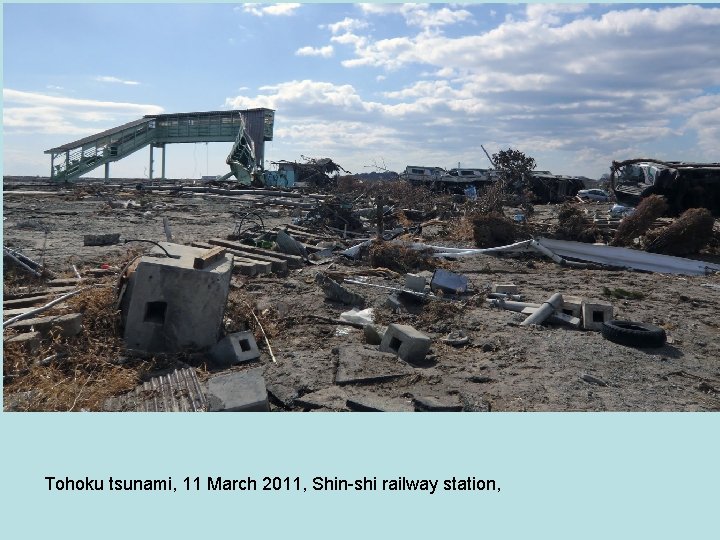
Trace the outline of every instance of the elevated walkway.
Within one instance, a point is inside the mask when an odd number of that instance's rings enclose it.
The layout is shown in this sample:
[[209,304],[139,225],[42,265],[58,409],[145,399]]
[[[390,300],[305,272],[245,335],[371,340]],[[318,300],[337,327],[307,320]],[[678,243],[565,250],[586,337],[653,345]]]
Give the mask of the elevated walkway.
[[150,178],[153,178],[153,148],[163,148],[161,177],[165,178],[165,145],[175,143],[220,142],[234,142],[230,155],[237,154],[237,141],[244,140],[250,141],[256,164],[262,169],[264,164],[264,142],[273,140],[274,110],[260,108],[244,110],[197,112],[156,115],[149,115],[137,120],[85,138],[45,151],[51,158],[51,179],[60,182],[69,182],[105,164],[105,178],[109,177],[109,164],[124,158],[145,147],[150,146]]

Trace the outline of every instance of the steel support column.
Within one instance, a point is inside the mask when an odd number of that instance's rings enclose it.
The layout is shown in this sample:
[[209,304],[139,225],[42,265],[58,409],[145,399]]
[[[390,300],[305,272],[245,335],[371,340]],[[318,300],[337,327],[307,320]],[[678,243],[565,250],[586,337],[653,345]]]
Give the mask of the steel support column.
[[149,159],[149,179],[152,180],[153,178],[153,146],[151,143],[149,146],[150,150]]
[[105,165],[105,179],[109,179],[110,163],[111,162],[106,162]]
[[162,144],[162,156],[161,175],[161,179],[165,180],[165,175],[166,155],[166,144]]

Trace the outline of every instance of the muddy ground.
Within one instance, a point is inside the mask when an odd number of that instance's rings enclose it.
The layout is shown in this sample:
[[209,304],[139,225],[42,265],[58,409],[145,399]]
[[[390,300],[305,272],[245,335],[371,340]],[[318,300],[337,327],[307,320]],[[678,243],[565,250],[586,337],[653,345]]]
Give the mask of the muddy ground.
[[[411,368],[407,375],[385,382],[339,386],[334,383],[340,347],[364,344],[363,330],[329,323],[350,307],[328,301],[313,280],[318,269],[360,274],[370,266],[338,256],[320,265],[289,271],[288,276],[233,277],[234,293],[253,300],[259,312],[270,314],[274,323],[270,339],[277,362],[273,363],[263,341],[261,361],[274,410],[348,410],[348,401],[373,404],[388,410],[413,410],[414,400],[425,399],[467,411],[719,411],[720,403],[720,276],[687,277],[626,271],[586,270],[561,267],[537,256],[496,257],[483,256],[447,263],[447,268],[469,276],[472,292],[459,301],[438,300],[397,313],[386,305],[387,291],[358,285],[346,285],[365,297],[381,325],[394,322],[412,325],[434,339],[427,366]],[[116,265],[132,249],[145,248],[140,244],[99,247],[83,247],[83,234],[120,233],[121,237],[164,241],[163,218],[168,218],[176,242],[202,241],[231,234],[240,215],[248,209],[250,202],[206,196],[184,196],[103,188],[102,192],[71,191],[64,194],[4,195],[4,242],[36,260],[43,259],[58,275],[71,276],[73,263],[82,272],[103,264]],[[520,327],[524,315],[488,307],[483,295],[492,283],[516,283],[525,301],[541,303],[555,292],[612,301],[616,318],[648,322],[665,328],[670,339],[662,348],[640,349],[619,345],[604,339],[600,333],[560,327]],[[431,226],[413,238],[438,245],[472,246],[472,241],[450,241],[443,226]],[[264,215],[267,228],[290,222],[296,210],[256,207]],[[459,349],[441,342],[452,331],[464,331],[470,343]],[[142,209],[109,208],[108,199],[142,199]],[[558,207],[539,206],[533,220],[551,225]],[[368,276],[367,283],[402,287],[402,275],[390,277]],[[637,292],[638,299],[604,298],[604,288]],[[207,377],[206,365],[195,358],[194,362]],[[15,292],[23,285],[16,282],[4,293]],[[592,205],[592,209],[602,213],[608,206]],[[9,403],[7,378],[5,404]],[[590,383],[581,376],[592,375]]]

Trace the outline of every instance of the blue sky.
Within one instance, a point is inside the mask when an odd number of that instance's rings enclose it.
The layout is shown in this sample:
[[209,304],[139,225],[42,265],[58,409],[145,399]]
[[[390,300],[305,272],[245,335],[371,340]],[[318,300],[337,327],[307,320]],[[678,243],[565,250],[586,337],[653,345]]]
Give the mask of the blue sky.
[[[45,150],[149,114],[265,106],[276,109],[275,140],[266,144],[266,160],[331,157],[352,172],[367,172],[374,163],[399,171],[408,165],[487,167],[481,144],[491,152],[513,146],[535,157],[541,170],[598,177],[607,171],[612,160],[639,157],[720,162],[720,5],[449,4],[284,4],[4,4],[3,9],[3,102],[4,174],[48,175],[50,165]],[[231,143],[168,146],[167,176],[194,177],[228,172],[224,161]],[[141,151],[111,167],[113,176],[147,176],[148,151]]]

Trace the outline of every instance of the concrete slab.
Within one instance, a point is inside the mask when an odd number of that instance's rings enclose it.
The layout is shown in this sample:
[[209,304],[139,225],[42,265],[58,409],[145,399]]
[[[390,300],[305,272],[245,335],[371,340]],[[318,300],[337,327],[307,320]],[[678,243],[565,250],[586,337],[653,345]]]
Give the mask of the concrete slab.
[[267,381],[267,390],[272,402],[285,408],[292,407],[299,395],[298,388],[290,385]]
[[380,351],[394,353],[407,362],[418,364],[422,363],[429,350],[431,341],[429,337],[411,326],[407,325],[390,324],[382,340],[380,347]]
[[455,412],[463,410],[463,406],[460,402],[458,396],[449,396],[441,398],[438,398],[430,396],[417,396],[413,398],[413,403],[416,411],[421,412]]
[[248,331],[231,334],[225,337],[210,349],[209,354],[216,366],[221,366],[225,367],[256,360],[261,356],[253,333]]
[[346,409],[347,392],[343,387],[331,386],[299,397],[295,400],[295,404],[306,409],[324,409],[337,411]]
[[413,373],[413,368],[400,361],[394,354],[377,351],[373,348],[360,345],[347,345],[339,348],[339,359],[335,379],[335,383],[339,385],[358,383],[369,383],[380,382],[399,378]]
[[414,410],[412,404],[407,400],[400,398],[387,398],[375,395],[362,395],[349,397],[346,402],[346,407],[352,411],[361,412],[411,412]]
[[268,396],[262,372],[260,368],[244,371],[236,371],[222,374],[209,379],[207,385],[207,398],[209,406],[208,411],[227,412],[269,412]]

